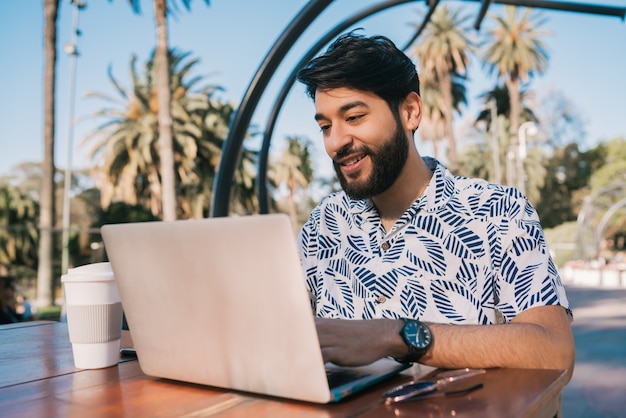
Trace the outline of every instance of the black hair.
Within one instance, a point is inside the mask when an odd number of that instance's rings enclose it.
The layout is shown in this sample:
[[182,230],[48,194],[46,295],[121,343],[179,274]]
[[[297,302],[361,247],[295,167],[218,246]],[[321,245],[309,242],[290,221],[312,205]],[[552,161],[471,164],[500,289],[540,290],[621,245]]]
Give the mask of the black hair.
[[316,91],[343,87],[373,93],[386,101],[395,114],[399,105],[410,92],[416,92],[419,96],[419,80],[416,67],[409,57],[396,47],[394,43],[386,37],[379,35],[368,37],[357,34],[353,31],[337,38],[328,48],[325,53],[313,59],[299,71],[297,79],[305,85],[307,95],[314,100]]

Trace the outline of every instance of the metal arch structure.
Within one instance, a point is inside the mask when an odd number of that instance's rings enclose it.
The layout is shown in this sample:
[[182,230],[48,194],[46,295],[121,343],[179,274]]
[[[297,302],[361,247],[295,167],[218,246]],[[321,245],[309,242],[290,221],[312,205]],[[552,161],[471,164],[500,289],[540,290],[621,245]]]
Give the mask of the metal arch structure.
[[[283,59],[297,40],[317,17],[331,4],[333,0],[311,0],[300,11],[281,34],[260,65],[250,83],[230,124],[228,135],[222,147],[222,157],[216,174],[211,205],[211,217],[228,216],[231,190],[236,168],[241,154],[243,141],[257,106],[271,78]],[[294,69],[282,89],[269,117],[268,124],[265,131],[259,164],[259,173],[257,184],[257,190],[259,194],[259,202],[263,202],[263,210],[267,213],[267,187],[266,183],[267,155],[276,119],[289,90],[293,84],[298,70],[326,44],[343,30],[368,16],[397,5],[420,0],[388,0],[356,14],[345,20],[322,37],[304,56]],[[619,7],[556,1],[531,0],[463,0],[469,2],[479,2],[481,6],[474,27],[478,30],[491,4],[509,5],[619,17],[623,20],[626,14],[626,7]],[[423,0],[428,4],[429,9],[422,23],[411,40],[406,44],[405,49],[413,43],[426,26],[440,1],[436,0]]]
[[267,182],[267,174],[269,150],[274,128],[279,114],[291,88],[296,80],[299,69],[307,63],[320,50],[336,36],[354,24],[380,11],[410,2],[415,0],[388,0],[368,8],[358,13],[343,21],[328,32],[314,44],[295,66],[283,85],[271,110],[267,121],[260,152],[259,163],[259,167],[257,177],[257,185],[260,213],[269,213],[269,208]]
[[626,196],[620,200],[612,205],[605,213],[600,220],[600,221],[596,230],[595,240],[596,248],[596,257],[599,258],[600,256],[602,239],[606,230],[614,215],[620,210],[626,206]]
[[623,182],[606,186],[598,190],[590,196],[587,196],[577,218],[577,227],[576,246],[577,258],[581,260],[588,260],[599,257],[601,242],[605,231],[614,215],[621,209],[626,207],[626,183]]
[[[267,174],[269,151],[270,146],[276,121],[289,92],[296,80],[298,71],[303,66],[320,50],[335,37],[352,25],[378,12],[400,5],[411,2],[416,0],[388,0],[369,7],[343,21],[328,32],[314,44],[296,65],[284,83],[270,112],[264,133],[262,145],[260,152],[257,185],[260,213],[269,213],[269,208],[267,182]],[[432,0],[428,11],[424,18],[424,20],[413,36],[405,45],[402,49],[405,50],[409,48],[425,27],[440,0]]]
[[210,216],[215,217],[228,216],[228,211],[232,185],[236,168],[241,154],[244,137],[249,127],[252,116],[265,89],[278,66],[289,50],[310,24],[333,0],[311,0],[301,10],[278,38],[260,65],[245,93],[241,102],[230,123],[228,135],[222,147],[222,154],[214,182]]

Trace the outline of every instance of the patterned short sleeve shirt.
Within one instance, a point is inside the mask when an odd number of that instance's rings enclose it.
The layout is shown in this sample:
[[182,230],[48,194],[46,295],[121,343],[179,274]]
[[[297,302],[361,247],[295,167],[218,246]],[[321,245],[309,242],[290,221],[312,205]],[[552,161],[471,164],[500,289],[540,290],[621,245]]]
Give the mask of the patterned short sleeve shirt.
[[514,188],[491,184],[483,180],[453,176],[442,164],[431,158],[423,158],[434,174],[424,194],[410,206],[390,231],[386,232],[372,200],[352,200],[342,191],[329,196],[316,207],[298,237],[300,251],[315,314],[320,317],[354,319],[389,318],[409,317],[431,322],[458,324],[496,324],[496,310],[502,314],[504,321],[508,322],[521,312],[535,306],[558,305],[570,308],[558,273],[551,258],[536,211],[522,194]]

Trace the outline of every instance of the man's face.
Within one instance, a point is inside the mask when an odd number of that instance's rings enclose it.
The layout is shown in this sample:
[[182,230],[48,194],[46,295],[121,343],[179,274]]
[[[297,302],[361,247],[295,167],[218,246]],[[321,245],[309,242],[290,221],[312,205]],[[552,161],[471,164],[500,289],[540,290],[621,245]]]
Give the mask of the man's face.
[[342,88],[325,91],[318,91],[315,98],[316,110],[316,118],[323,134],[326,151],[333,160],[333,164],[342,188],[351,198],[360,199],[374,197],[384,192],[392,186],[400,174],[406,162],[409,150],[407,137],[400,122],[391,111],[386,102],[374,94]]

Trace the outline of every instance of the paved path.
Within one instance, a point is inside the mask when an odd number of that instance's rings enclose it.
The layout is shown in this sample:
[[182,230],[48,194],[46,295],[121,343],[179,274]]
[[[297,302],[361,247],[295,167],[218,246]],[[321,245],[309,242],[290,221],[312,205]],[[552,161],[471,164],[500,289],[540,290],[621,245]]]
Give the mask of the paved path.
[[576,362],[573,378],[563,391],[563,418],[626,417],[626,288],[615,289],[566,286],[568,298],[573,309],[574,319],[572,325],[576,348]]

